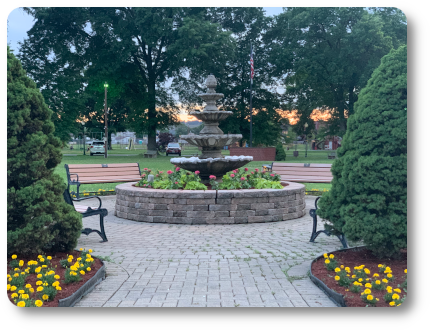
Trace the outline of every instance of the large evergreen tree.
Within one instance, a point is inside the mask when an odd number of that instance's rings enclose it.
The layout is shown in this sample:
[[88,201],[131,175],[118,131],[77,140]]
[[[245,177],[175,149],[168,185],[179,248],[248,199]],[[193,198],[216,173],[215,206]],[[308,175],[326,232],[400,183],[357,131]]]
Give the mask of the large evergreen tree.
[[407,246],[407,84],[407,46],[402,46],[397,50],[393,50],[387,55],[383,57],[380,66],[375,70],[367,84],[360,94],[355,105],[355,112],[349,119],[346,133],[341,148],[337,150],[339,158],[332,165],[333,180],[331,191],[320,199],[318,214],[332,224],[325,224],[331,230],[336,233],[342,232],[352,241],[362,240],[378,257],[389,257],[398,255],[399,251]]
[[60,140],[53,135],[54,125],[51,119],[52,112],[46,105],[42,96],[35,83],[27,76],[20,63],[10,51],[8,46],[7,55],[7,244],[8,254],[16,253],[22,255],[52,250],[57,251],[69,251],[76,246],[82,225],[81,216],[69,205],[63,200],[63,192],[66,187],[61,177],[53,173],[55,168],[61,162]]

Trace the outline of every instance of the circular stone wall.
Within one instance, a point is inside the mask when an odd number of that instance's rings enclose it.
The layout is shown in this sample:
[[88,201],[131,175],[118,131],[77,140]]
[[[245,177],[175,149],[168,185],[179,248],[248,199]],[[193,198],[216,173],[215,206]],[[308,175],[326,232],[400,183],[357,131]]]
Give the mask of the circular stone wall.
[[132,186],[136,183],[126,183],[116,186],[116,196],[115,215],[121,218],[144,222],[183,224],[236,224],[281,221],[295,219],[305,215],[305,188],[303,184],[288,182],[288,186],[281,189],[208,190],[204,191],[186,190],[166,190],[142,188]]

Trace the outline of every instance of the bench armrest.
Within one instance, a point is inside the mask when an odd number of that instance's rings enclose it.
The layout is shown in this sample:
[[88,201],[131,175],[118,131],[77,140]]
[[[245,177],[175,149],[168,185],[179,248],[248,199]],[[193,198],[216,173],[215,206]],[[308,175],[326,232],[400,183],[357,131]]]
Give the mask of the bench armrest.
[[99,199],[99,207],[96,209],[99,210],[101,208],[102,204],[102,203],[101,199],[97,196],[89,196],[87,197],[72,199],[74,202],[77,202],[85,200],[92,198],[96,198]]
[[[70,182],[79,182],[79,177],[77,173],[69,173],[70,180],[68,181]],[[74,175],[75,175],[77,179],[78,180],[74,181],[76,180],[70,181],[71,180],[71,176]]]

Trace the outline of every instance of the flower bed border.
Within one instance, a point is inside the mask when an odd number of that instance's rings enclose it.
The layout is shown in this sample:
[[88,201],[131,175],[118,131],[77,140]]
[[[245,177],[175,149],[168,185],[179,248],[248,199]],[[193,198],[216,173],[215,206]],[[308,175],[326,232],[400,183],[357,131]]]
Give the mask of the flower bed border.
[[[313,263],[322,258],[324,258],[324,253],[316,258],[311,262],[309,272],[309,276],[312,282],[326,294],[329,298],[331,300],[339,307],[348,307],[344,299],[344,296],[327,287],[324,282],[323,282],[312,274],[312,267]],[[363,245],[363,246],[352,247],[350,248],[332,251],[331,252],[327,252],[327,254],[329,254],[341,251],[352,250],[358,251],[362,250],[366,248],[367,247]]]
[[105,279],[106,275],[106,265],[103,260],[99,259],[102,263],[102,267],[96,272],[93,277],[86,282],[75,292],[70,296],[66,298],[59,300],[58,307],[72,307],[78,302],[87,294],[93,290],[95,286]]

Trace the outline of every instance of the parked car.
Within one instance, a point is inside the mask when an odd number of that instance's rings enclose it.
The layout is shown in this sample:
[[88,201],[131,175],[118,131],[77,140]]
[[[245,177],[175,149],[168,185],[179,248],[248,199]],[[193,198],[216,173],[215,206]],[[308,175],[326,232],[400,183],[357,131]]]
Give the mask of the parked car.
[[180,143],[169,143],[166,149],[166,156],[168,156],[170,154],[179,154],[177,155],[181,156],[181,148],[179,144]]
[[90,155],[91,156],[93,156],[95,154],[103,154],[104,156],[105,150],[105,142],[103,141],[93,141],[89,147]]

